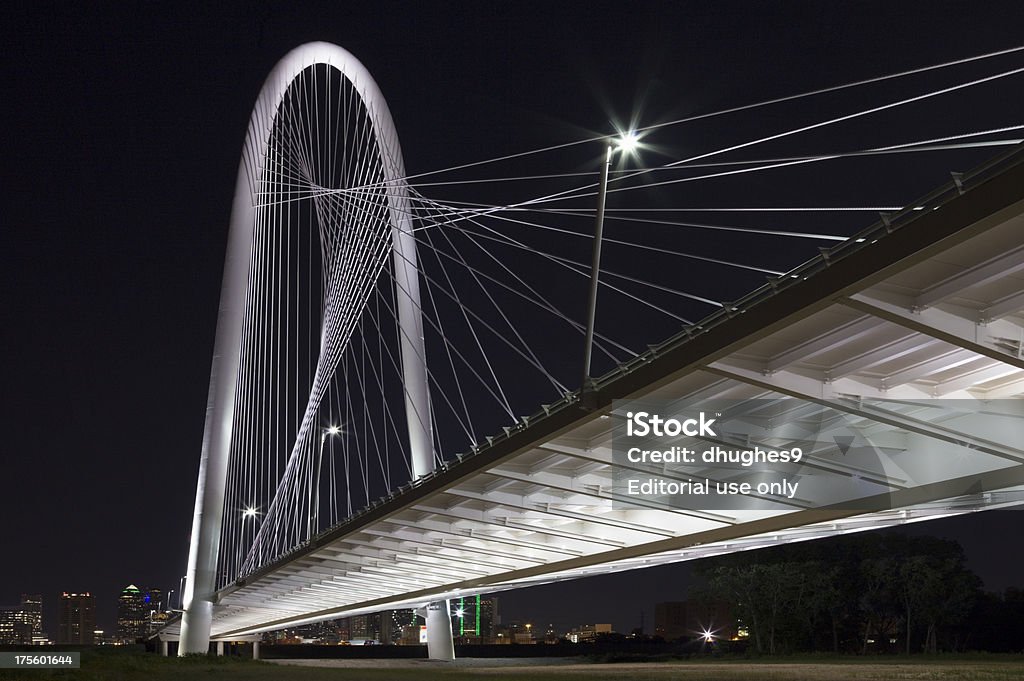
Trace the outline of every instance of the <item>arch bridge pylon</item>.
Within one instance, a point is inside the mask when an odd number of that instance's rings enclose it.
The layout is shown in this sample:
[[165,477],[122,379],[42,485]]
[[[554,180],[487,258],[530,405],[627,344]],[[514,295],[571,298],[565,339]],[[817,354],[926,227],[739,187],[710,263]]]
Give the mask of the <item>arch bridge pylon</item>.
[[[416,251],[403,158],[391,114],[381,92],[366,68],[352,54],[333,44],[315,41],[292,50],[276,65],[264,83],[251,116],[236,183],[222,285],[187,570],[187,584],[184,591],[179,656],[209,651],[212,617],[217,588],[216,577],[224,517],[225,489],[231,451],[247,294],[253,265],[253,241],[261,197],[271,160],[269,155],[273,125],[278,121],[289,90],[304,71],[316,67],[334,69],[358,97],[367,120],[366,133],[354,142],[373,146],[364,154],[376,167],[382,190],[376,194],[389,226],[400,337],[400,353],[411,468],[414,479],[427,474],[435,468]],[[437,601],[427,606],[428,648],[430,659],[454,660],[448,601]]]

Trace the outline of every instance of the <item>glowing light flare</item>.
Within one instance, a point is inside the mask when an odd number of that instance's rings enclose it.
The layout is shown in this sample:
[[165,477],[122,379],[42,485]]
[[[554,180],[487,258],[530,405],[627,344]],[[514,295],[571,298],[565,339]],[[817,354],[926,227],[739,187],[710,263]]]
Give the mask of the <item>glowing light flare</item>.
[[336,425],[331,425],[327,430],[328,434],[333,436],[338,434],[341,432],[341,428]]
[[256,508],[252,507],[247,507],[243,512],[243,518],[253,518],[257,516],[258,512]]
[[713,630],[702,627],[700,634],[701,640],[706,644],[714,643],[717,638],[719,638],[717,633],[718,629]]
[[621,135],[619,139],[615,141],[615,148],[620,151],[631,153],[635,152],[639,146],[639,137],[634,131],[627,131]]

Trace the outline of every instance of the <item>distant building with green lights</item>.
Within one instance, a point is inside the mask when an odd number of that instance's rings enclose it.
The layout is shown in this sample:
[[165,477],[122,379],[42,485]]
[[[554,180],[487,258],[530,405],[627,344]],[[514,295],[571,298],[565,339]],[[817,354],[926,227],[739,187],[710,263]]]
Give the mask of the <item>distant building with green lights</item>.
[[497,598],[493,596],[482,596],[478,595],[454,600],[450,603],[453,611],[453,631],[458,643],[489,643],[493,635],[494,624],[498,623],[497,608]]
[[117,640],[124,643],[133,643],[148,635],[151,621],[163,610],[161,601],[162,593],[157,589],[141,589],[132,584],[123,589],[118,600]]

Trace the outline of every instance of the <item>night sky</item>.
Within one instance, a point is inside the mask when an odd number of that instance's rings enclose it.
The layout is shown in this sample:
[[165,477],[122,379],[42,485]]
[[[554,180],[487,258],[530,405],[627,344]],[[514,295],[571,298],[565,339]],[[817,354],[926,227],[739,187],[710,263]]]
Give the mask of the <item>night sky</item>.
[[[1024,4],[1017,2],[784,2],[544,3],[482,2],[462,3],[161,3],[12,3],[0,10],[4,54],[0,280],[4,292],[0,314],[2,505],[0,603],[15,603],[22,592],[42,593],[47,604],[46,631],[55,636],[54,604],[60,591],[91,590],[98,598],[99,627],[113,629],[116,596],[127,583],[175,590],[185,568],[227,225],[241,146],[251,106],[268,71],[289,49],[313,39],[338,43],[359,58],[374,75],[391,107],[411,174],[612,132],[612,120],[650,124],[1017,46],[1024,23]],[[644,609],[651,628],[654,602],[684,597],[689,571],[680,565],[504,594],[501,614],[566,625],[605,620],[628,632]],[[1017,568],[1024,560],[1024,532],[1016,512],[996,512],[918,526],[912,530],[960,539],[988,589],[1022,583]],[[913,111],[890,129],[891,143],[1020,122],[1024,81],[1017,77],[983,93]],[[700,142],[680,134],[658,140],[669,158],[775,130],[790,108],[700,127]],[[871,176],[842,177],[846,201],[905,200],[949,179],[942,165],[884,197]],[[817,152],[871,145],[870,123],[834,139],[822,134],[809,143]],[[802,111],[808,122],[886,100],[902,87],[894,85],[860,104],[852,93],[822,111]],[[569,172],[586,166],[585,159],[544,156],[532,172]],[[1022,66],[1018,56],[999,62],[1001,70]],[[967,167],[995,151],[962,159]],[[754,253],[740,243],[738,256]]]

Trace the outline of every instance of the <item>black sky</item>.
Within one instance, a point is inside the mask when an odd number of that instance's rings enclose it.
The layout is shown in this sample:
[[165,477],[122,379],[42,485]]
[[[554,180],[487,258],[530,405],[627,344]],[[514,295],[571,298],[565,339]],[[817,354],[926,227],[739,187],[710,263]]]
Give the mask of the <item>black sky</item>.
[[[15,602],[21,592],[41,592],[50,605],[61,590],[92,590],[99,598],[100,626],[112,628],[115,595],[128,582],[170,589],[184,572],[228,217],[241,145],[252,102],[272,65],[291,48],[312,39],[339,43],[364,62],[389,100],[410,172],[415,173],[609,132],[609,115],[627,120],[643,100],[643,123],[658,122],[1019,45],[1024,8],[1019,2],[779,2],[547,3],[482,1],[462,3],[348,2],[310,3],[12,3],[0,10],[4,60],[0,280],[4,293],[0,316],[3,524],[0,534],[0,602]],[[523,591],[503,597],[504,614],[559,622],[610,620],[625,630],[658,600],[681,597],[688,571],[675,567]],[[1015,583],[1024,536],[1015,512],[932,523],[917,529],[963,540],[974,567],[992,589]],[[915,122],[922,138],[946,128],[979,129],[995,119],[963,97],[947,108],[932,107]],[[781,113],[701,128],[699,143],[675,137],[676,153],[748,137]],[[1020,113],[1021,79],[984,101]],[[921,192],[948,178],[944,166],[912,187]],[[607,614],[598,608],[595,590],[608,596]],[[857,107],[852,98],[835,106]]]

